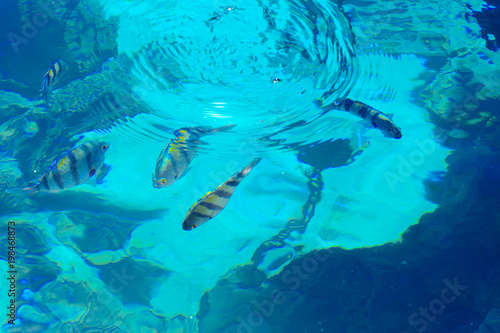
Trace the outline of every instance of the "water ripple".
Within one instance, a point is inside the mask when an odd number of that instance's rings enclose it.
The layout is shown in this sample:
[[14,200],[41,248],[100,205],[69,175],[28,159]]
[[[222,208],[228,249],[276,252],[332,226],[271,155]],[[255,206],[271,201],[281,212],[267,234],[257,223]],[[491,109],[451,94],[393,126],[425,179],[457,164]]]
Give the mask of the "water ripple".
[[[276,1],[268,0],[249,3],[242,1],[182,2],[162,1],[154,6],[155,10],[142,9],[134,16],[126,6],[117,4],[120,8],[121,30],[119,34],[119,49],[124,50],[132,60],[131,75],[138,79],[133,89],[143,100],[156,110],[155,115],[162,119],[155,126],[172,127],[238,125],[236,129],[240,138],[253,137],[257,139],[302,121],[309,122],[321,113],[316,105],[326,105],[338,98],[345,98],[352,84],[353,48],[353,38],[346,19],[336,5],[323,0],[307,1]],[[132,31],[127,26],[143,27]]]

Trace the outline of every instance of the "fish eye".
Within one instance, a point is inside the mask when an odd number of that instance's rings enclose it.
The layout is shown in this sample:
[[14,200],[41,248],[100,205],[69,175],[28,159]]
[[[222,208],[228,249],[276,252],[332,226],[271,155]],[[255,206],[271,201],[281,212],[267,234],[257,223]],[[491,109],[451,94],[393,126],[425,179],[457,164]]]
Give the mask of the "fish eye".
[[164,178],[161,179],[161,184],[165,184],[166,183],[166,179]]
[[196,224],[195,223],[192,227],[193,230],[195,228],[199,225]]
[[103,145],[101,148],[102,151],[105,151],[108,147],[110,145]]

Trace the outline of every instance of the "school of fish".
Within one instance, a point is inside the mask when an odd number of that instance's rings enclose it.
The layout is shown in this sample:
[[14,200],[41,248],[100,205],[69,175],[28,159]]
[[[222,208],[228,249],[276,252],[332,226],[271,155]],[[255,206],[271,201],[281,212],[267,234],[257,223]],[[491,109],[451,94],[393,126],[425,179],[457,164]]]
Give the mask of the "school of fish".
[[[38,192],[57,192],[86,183],[94,183],[101,173],[106,173],[109,168],[104,164],[106,152],[111,145],[107,142],[95,140],[82,143],[57,158],[36,182],[30,187],[19,189],[10,189],[6,192],[21,195],[21,200]],[[189,170],[189,165],[196,156],[199,146],[204,143],[201,138],[207,135],[231,130],[237,125],[232,124],[216,128],[204,127],[193,127],[179,128],[173,132],[175,138],[161,150],[152,175],[153,188],[164,188],[170,186],[185,175]],[[182,225],[183,230],[189,231],[214,218],[225,208],[238,185],[262,159],[258,157],[240,171],[236,172],[230,178],[202,197],[188,209]],[[348,99],[336,101],[332,107],[338,110],[348,112],[364,120],[371,126],[380,130],[385,137],[400,139],[402,135],[401,129],[395,125],[391,117],[361,102]],[[43,100],[50,106],[51,98],[50,94],[60,79],[68,69],[68,64],[62,60],[56,60],[44,75],[40,92]]]

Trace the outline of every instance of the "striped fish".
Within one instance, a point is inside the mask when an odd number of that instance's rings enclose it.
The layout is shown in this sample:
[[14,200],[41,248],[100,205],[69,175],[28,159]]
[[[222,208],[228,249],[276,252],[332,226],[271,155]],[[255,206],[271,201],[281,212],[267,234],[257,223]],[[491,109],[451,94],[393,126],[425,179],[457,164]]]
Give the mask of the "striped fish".
[[239,172],[236,173],[225,182],[219,186],[213,191],[208,193],[200,199],[189,209],[183,222],[183,229],[189,231],[208,221],[218,215],[225,207],[236,188],[243,179],[251,171],[253,167],[259,163],[261,159],[259,158],[253,161],[246,167]]
[[161,151],[156,163],[155,169],[152,175],[153,185],[156,188],[163,188],[171,185],[185,174],[189,165],[195,156],[197,145],[201,143],[200,138],[205,135],[223,131],[228,131],[237,125],[228,125],[217,128],[201,127],[185,128],[181,128],[173,132],[176,138]]
[[56,192],[82,184],[89,180],[96,178],[96,175],[100,170],[104,163],[105,152],[108,150],[109,144],[105,142],[97,141],[91,141],[78,146],[67,152],[58,159],[54,161],[47,171],[41,176],[36,184],[31,187],[18,190],[14,189],[9,190],[10,193],[24,193],[28,196],[38,192]]
[[63,74],[68,68],[68,64],[62,60],[56,60],[51,66],[47,72],[44,76],[40,91],[45,102],[50,105],[49,100],[49,94],[53,89],[54,86],[59,80]]
[[344,99],[346,100],[336,102],[336,107],[341,110],[346,111],[363,119],[370,123],[374,128],[380,129],[384,136],[387,137],[399,139],[403,136],[400,128],[396,126],[391,117],[363,103],[358,101],[354,101],[350,99]]

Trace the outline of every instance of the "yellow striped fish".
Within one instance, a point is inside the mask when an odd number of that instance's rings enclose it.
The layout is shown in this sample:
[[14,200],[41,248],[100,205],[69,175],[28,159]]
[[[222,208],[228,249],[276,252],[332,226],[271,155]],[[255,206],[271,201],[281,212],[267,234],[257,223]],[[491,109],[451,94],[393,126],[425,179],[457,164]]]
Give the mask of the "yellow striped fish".
[[23,193],[27,196],[31,195],[36,192],[57,192],[64,189],[76,186],[96,177],[104,163],[105,153],[108,149],[109,143],[98,141],[89,141],[72,149],[53,162],[47,171],[41,176],[36,184],[31,187],[20,189],[11,189],[7,192],[14,193]]
[[385,137],[400,139],[402,135],[401,129],[395,125],[395,124],[391,119],[391,117],[373,108],[368,105],[358,101],[354,101],[350,99],[346,99],[344,100],[336,102],[336,107],[341,110],[346,111],[363,119],[370,123],[375,128],[380,129]]
[[197,145],[201,142],[200,138],[205,135],[218,132],[230,130],[236,126],[234,124],[216,128],[203,127],[183,128],[174,131],[175,139],[161,151],[156,163],[155,169],[152,175],[153,185],[156,189],[169,186],[182,177],[187,172],[187,168],[195,156]]
[[189,209],[183,222],[183,229],[189,231],[210,220],[220,213],[225,207],[236,188],[243,179],[251,171],[253,167],[259,163],[261,159],[259,158],[253,161],[246,167],[239,172],[236,173],[225,182],[219,186],[213,191],[208,193],[200,199]]
[[62,60],[56,60],[51,66],[47,72],[44,76],[40,91],[45,102],[50,105],[49,100],[49,94],[52,90],[54,86],[59,80],[63,74],[68,68],[68,64]]

